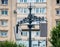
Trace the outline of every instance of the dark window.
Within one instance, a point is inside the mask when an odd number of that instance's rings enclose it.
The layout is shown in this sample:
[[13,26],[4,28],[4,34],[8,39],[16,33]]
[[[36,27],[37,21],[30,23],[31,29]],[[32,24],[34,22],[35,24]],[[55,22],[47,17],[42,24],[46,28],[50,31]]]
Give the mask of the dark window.
[[8,14],[8,10],[2,10],[2,15],[7,15]]
[[40,31],[36,31],[36,36],[40,36]]
[[60,0],[56,0],[57,4],[60,4]]
[[57,11],[57,14],[59,14],[59,11]]
[[57,9],[56,12],[57,15],[60,15],[60,9]]
[[1,0],[2,4],[8,4],[8,0]]

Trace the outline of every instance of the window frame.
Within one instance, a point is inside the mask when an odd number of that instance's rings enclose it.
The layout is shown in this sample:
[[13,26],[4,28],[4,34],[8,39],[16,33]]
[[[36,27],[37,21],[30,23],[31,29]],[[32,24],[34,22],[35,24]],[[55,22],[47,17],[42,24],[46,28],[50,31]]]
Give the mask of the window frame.
[[18,0],[17,3],[28,3],[28,0]]
[[[6,5],[8,5],[8,0],[1,0],[1,4]],[[3,3],[3,1],[4,1],[4,2]]]
[[[58,7],[56,10],[56,15],[60,15],[60,10]],[[59,14],[57,14],[57,10],[59,13]]]
[[[29,13],[28,8],[23,8],[19,7],[21,8],[17,8],[17,14],[28,14]],[[25,11],[25,12],[24,13],[24,11]]]
[[7,37],[8,35],[8,30],[0,30],[0,36],[3,37]]
[[59,5],[60,5],[60,0],[59,1],[59,3],[57,3],[57,0],[56,0],[56,4]]
[[[41,36],[40,35],[40,32],[42,31],[36,31],[36,36]],[[37,34],[38,32],[38,35]]]
[[43,3],[47,1],[45,0],[37,0],[39,1],[35,0],[28,0],[30,1],[26,0],[27,1],[25,2],[25,0],[17,0],[17,3],[29,3],[30,2],[39,3]]
[[7,16],[8,14],[8,9],[1,9],[1,15]]
[[21,36],[27,36],[27,31],[22,31],[21,34]]
[[[0,26],[8,26],[8,20],[0,20]],[[3,25],[2,23],[3,21]],[[4,21],[5,21],[5,22],[4,23]]]

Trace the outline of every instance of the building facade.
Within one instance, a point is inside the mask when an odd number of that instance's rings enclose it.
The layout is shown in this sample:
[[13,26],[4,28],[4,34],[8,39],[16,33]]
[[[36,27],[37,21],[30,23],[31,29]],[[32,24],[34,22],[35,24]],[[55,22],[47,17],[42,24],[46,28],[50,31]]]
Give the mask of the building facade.
[[[15,40],[13,39],[14,38],[14,32],[13,32],[13,29],[15,25],[15,22],[16,22],[16,18],[15,18],[16,17],[16,14],[14,13],[14,10],[16,10],[16,7],[15,6],[16,6],[16,1],[13,0],[13,1],[12,0],[0,0],[0,41],[5,41],[5,40]],[[14,1],[14,2],[13,1]],[[13,4],[12,4],[13,3]],[[13,20],[13,21],[12,21]]]
[[[15,28],[17,23],[23,19],[28,16],[29,12],[29,9],[28,9],[31,2],[32,8],[32,14],[35,16],[40,17],[44,17],[45,20],[47,20],[47,22],[45,21],[41,21],[39,25],[39,21],[38,23],[37,21],[32,23],[34,26],[32,29],[31,33],[32,39],[32,47],[39,47],[37,46],[41,47],[39,46],[43,47],[47,47],[46,46],[47,45],[47,46],[48,47],[50,46],[50,44],[48,41],[48,40],[50,37],[50,31],[54,26],[55,28],[56,24],[58,24],[60,20],[60,16],[59,18],[60,12],[60,7],[59,9],[60,5],[59,7],[60,3],[60,0],[0,0],[0,41],[4,41],[7,40],[12,41],[16,41],[18,43],[22,43],[26,45],[26,47],[30,46],[28,44],[29,37],[29,33],[28,26],[27,28],[28,23],[24,23],[19,26],[19,30],[18,31],[20,32],[16,33],[16,29]],[[49,44],[48,46],[47,44],[48,44]]]
[[[47,9],[47,5],[46,2],[47,4],[46,0],[17,0],[17,22],[25,18],[26,17],[28,17],[29,11],[29,9],[28,9],[30,5],[30,2],[32,7],[32,12],[33,16],[42,17],[44,17],[45,20],[47,16],[47,12],[45,11],[47,11],[46,7]],[[33,22],[31,23],[35,25],[34,26],[31,31],[31,33],[32,39],[31,37],[32,41],[32,47],[39,47],[37,46],[42,47],[46,47],[46,39],[47,41],[46,37],[47,38],[46,35],[47,31],[46,31],[44,29],[46,28],[43,29],[42,28],[44,27],[42,27],[40,26],[41,27],[39,28],[39,22],[35,21],[37,22]],[[26,45],[26,47],[29,47],[29,42],[28,44],[29,40],[29,34],[28,23],[24,24],[25,23],[21,24],[20,28],[21,28],[17,35],[16,36],[16,37],[19,36],[19,37],[20,38],[16,38],[16,39],[17,43],[22,43]],[[42,24],[40,24],[41,25],[43,24],[45,26],[44,24],[47,23],[45,21],[41,21]],[[42,30],[41,31],[40,29],[41,28]],[[44,31],[46,32],[44,32],[42,31],[44,30]],[[20,34],[21,35],[19,35],[19,34]],[[44,34],[45,34],[45,35],[44,36]]]
[[[52,0],[54,1],[50,0],[47,0],[47,14],[48,26],[48,35],[47,33],[48,38],[46,39],[50,38],[50,32],[52,28],[56,26],[59,22],[60,20],[59,13],[59,9],[60,5],[59,7],[60,1],[60,0]],[[49,42],[47,43],[49,44],[48,47],[51,46]]]

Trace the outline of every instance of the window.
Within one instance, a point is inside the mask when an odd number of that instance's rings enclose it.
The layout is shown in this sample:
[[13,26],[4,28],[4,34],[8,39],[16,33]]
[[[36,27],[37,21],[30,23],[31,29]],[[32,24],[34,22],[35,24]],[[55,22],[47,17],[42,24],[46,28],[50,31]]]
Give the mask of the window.
[[23,8],[17,8],[17,12],[18,14],[23,13]]
[[57,15],[60,15],[60,9],[57,9],[56,12]]
[[[32,31],[31,34],[32,38],[37,37],[41,36],[40,35],[40,31]],[[33,36],[33,34],[34,34],[34,35]]]
[[38,47],[38,41],[37,40],[33,40],[32,43],[32,47]]
[[57,4],[60,4],[60,0],[56,0]]
[[46,47],[46,40],[41,40],[39,44],[40,44],[41,47]]
[[8,10],[1,10],[2,15],[7,15],[8,14]]
[[46,14],[46,8],[40,8],[40,13],[44,14],[45,12]]
[[47,1],[45,0],[36,0],[37,4],[38,2],[42,3]]
[[46,2],[46,0],[41,0],[41,2]]
[[1,0],[2,4],[8,4],[8,0]]
[[1,26],[7,26],[7,20],[1,20],[0,23],[1,21]]
[[35,8],[33,8],[32,11],[32,13],[35,13]]
[[36,0],[36,2],[41,2],[38,0]]
[[24,13],[27,13],[28,10],[25,8],[24,9]]
[[46,13],[46,8],[41,8],[41,13]]
[[45,14],[46,12],[46,8],[35,8],[35,12],[38,13]]
[[41,3],[46,2],[46,0],[17,0],[17,3],[25,3],[34,2],[39,3],[37,2]]
[[59,10],[57,10],[56,13],[59,14]]
[[17,0],[17,3],[27,3],[27,0]]
[[27,3],[27,0],[24,0],[24,3]]
[[27,32],[23,31],[21,33],[22,36],[27,36]]
[[36,8],[36,13],[39,13],[39,8]]
[[60,22],[60,21],[57,20],[56,23],[57,26]]
[[20,2],[23,2],[23,0],[20,0]]
[[[46,12],[46,8],[44,7],[42,8],[34,8],[32,9],[32,13],[40,13],[45,14]],[[17,8],[17,13],[20,14],[28,14],[29,12],[28,8]]]
[[40,31],[36,31],[36,36],[40,36]]
[[0,31],[0,36],[3,37],[7,37],[7,32],[9,31]]
[[17,8],[17,13],[20,14],[28,14],[29,12],[27,8]]

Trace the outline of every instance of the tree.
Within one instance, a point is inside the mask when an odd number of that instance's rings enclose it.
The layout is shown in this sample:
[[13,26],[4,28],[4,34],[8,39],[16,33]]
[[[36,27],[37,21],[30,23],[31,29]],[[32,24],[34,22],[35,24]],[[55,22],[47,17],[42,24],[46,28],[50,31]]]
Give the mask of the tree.
[[51,30],[51,38],[49,40],[52,45],[52,47],[60,47],[60,22],[58,25]]
[[0,42],[0,47],[26,47],[22,44],[23,45],[19,44],[17,45],[16,43],[7,41],[3,41],[5,42]]

